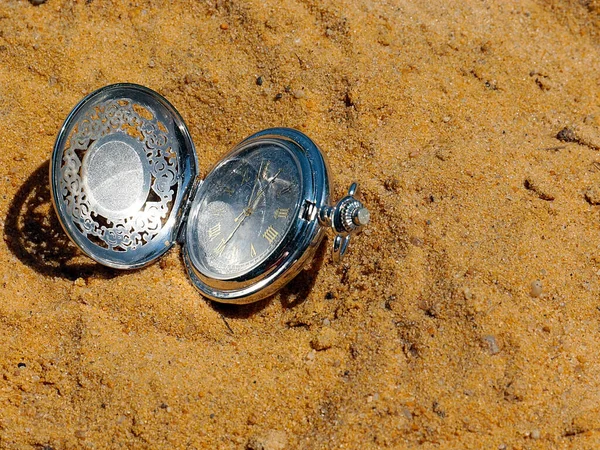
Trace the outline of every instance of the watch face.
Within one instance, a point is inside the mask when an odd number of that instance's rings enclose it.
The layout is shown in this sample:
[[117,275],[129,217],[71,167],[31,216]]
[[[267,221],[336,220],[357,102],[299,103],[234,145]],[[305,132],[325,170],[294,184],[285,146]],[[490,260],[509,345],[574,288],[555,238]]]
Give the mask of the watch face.
[[279,142],[267,140],[250,144],[223,161],[207,176],[194,201],[188,222],[186,240],[189,246],[192,241],[194,249],[191,256],[195,266],[207,277],[224,280],[238,277],[257,267],[275,253],[280,253],[285,245],[286,237],[299,215],[302,181],[300,165],[295,154]]

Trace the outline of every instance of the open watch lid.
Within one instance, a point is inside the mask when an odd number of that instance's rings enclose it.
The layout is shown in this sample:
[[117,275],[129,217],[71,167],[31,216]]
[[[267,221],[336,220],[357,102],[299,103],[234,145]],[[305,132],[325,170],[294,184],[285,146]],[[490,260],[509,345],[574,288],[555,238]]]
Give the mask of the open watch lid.
[[196,153],[188,129],[176,109],[164,98],[150,89],[135,84],[113,84],[95,91],[79,102],[68,116],[59,133],[54,147],[50,169],[52,197],[61,224],[74,243],[86,254],[102,264],[119,269],[131,269],[145,266],[163,255],[175,243],[181,224],[184,207],[198,173]]

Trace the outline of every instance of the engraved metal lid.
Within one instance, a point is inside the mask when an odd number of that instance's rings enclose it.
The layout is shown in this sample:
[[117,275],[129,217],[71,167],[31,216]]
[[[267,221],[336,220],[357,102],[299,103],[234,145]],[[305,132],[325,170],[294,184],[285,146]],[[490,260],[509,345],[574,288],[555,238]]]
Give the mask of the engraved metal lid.
[[51,163],[50,180],[54,205],[63,228],[81,250],[99,263],[121,269],[130,269],[147,265],[166,252],[176,240],[183,213],[183,208],[197,174],[197,162],[195,150],[185,123],[174,107],[164,98],[150,89],[132,84],[115,84],[100,89],[85,97],[70,113],[59,133],[55,144]]

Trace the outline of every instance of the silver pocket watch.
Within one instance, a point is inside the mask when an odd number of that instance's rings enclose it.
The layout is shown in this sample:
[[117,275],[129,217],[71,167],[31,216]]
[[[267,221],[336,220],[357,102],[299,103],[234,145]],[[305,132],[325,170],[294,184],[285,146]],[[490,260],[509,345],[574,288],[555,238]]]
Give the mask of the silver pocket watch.
[[53,202],[61,224],[72,241],[87,255],[101,264],[118,269],[134,269],[153,263],[176,242],[182,243],[184,261],[191,280],[203,295],[218,302],[243,304],[256,301],[273,294],[293,278],[313,255],[328,228],[334,231],[333,259],[339,262],[346,252],[351,236],[369,222],[369,212],[357,198],[357,184],[352,184],[347,195],[334,205],[329,205],[330,183],[326,162],[317,146],[301,132],[285,128],[266,129],[245,139],[219,161],[203,181],[199,179],[197,156],[189,133],[181,116],[167,100],[150,89],[135,84],[115,84],[99,89],[81,100],[69,114],[58,135],[51,160],[50,181]]

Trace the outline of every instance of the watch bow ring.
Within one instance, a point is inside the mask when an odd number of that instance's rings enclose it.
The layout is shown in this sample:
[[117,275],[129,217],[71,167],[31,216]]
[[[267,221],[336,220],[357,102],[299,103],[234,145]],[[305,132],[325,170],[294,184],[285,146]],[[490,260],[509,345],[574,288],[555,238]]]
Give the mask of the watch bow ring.
[[333,260],[343,259],[351,237],[369,222],[369,212],[358,199],[358,186],[353,182],[345,197],[335,204],[330,204],[330,178],[326,162],[319,148],[301,132],[286,128],[273,128],[254,134],[237,145],[212,168],[204,180],[199,180],[197,156],[189,133],[181,116],[167,100],[148,88],[131,84],[116,84],[99,89],[83,99],[68,116],[58,135],[52,156],[50,179],[53,202],[62,226],[73,242],[87,255],[101,264],[120,269],[144,267],[159,258],[178,240],[182,245],[184,262],[192,282],[203,295],[218,302],[243,304],[259,300],[273,294],[293,278],[313,255],[328,229],[333,233]]

